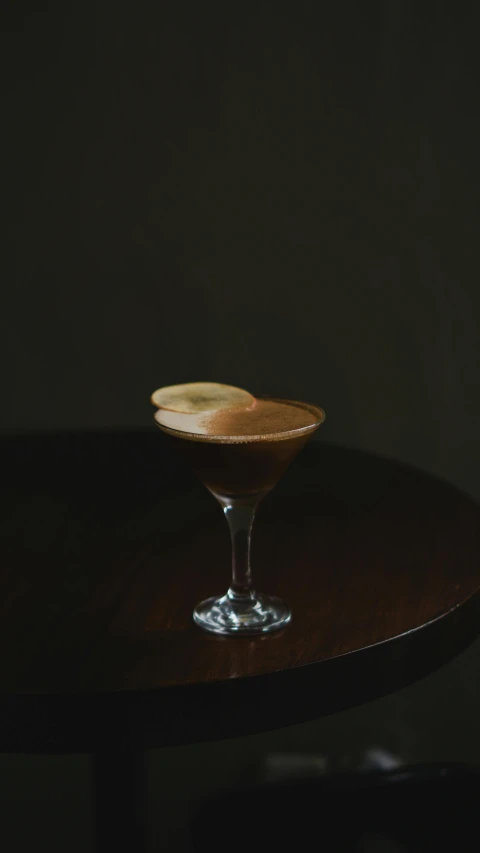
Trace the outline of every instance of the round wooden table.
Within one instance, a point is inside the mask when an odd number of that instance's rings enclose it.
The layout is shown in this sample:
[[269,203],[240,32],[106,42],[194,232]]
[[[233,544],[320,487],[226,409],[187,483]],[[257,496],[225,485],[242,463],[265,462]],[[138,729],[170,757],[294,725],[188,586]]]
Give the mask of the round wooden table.
[[121,802],[120,769],[132,765],[128,757],[150,747],[247,734],[304,721],[369,700],[405,685],[450,660],[478,634],[480,625],[480,508],[454,487],[414,469],[352,450],[312,442],[259,509],[253,537],[253,573],[258,590],[281,595],[293,609],[292,624],[283,631],[266,637],[223,638],[201,633],[190,617],[197,600],[226,590],[230,576],[230,550],[227,526],[217,503],[170,451],[162,435],[153,429],[5,437],[0,441],[2,510],[0,524],[0,751],[88,751],[96,754],[100,793],[104,785],[117,812]]

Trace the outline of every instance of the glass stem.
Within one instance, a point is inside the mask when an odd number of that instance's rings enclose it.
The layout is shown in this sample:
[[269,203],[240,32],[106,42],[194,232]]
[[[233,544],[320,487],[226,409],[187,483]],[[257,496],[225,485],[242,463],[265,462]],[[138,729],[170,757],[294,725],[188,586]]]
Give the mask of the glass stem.
[[251,531],[257,505],[257,500],[253,503],[239,503],[235,501],[227,503],[222,503],[224,513],[229,526],[232,545],[232,582],[227,594],[232,602],[242,603],[255,598],[255,593],[252,583],[250,560],[250,553]]

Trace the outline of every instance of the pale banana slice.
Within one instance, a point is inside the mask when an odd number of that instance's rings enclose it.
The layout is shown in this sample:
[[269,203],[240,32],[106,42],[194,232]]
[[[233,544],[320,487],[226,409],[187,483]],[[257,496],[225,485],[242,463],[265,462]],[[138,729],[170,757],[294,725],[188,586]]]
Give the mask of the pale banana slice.
[[189,433],[196,435],[205,435],[209,434],[208,425],[208,420],[212,417],[212,413],[201,412],[196,414],[178,412],[159,407],[153,416],[158,426],[178,432]]
[[152,404],[158,408],[185,414],[198,414],[202,412],[214,412],[222,409],[233,408],[249,408],[255,404],[255,399],[248,391],[232,386],[209,382],[197,382],[164,387],[156,390],[151,397]]

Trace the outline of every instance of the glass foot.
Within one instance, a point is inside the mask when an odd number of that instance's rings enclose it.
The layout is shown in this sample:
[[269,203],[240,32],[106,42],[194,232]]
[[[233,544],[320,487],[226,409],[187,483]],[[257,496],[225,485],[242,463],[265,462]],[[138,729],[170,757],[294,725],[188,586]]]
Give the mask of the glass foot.
[[230,597],[228,593],[220,598],[214,597],[207,599],[196,606],[193,613],[194,622],[204,630],[212,633],[226,635],[250,635],[267,633],[278,630],[286,626],[291,621],[291,613],[287,606],[278,598],[265,595],[257,595],[253,598],[242,599]]

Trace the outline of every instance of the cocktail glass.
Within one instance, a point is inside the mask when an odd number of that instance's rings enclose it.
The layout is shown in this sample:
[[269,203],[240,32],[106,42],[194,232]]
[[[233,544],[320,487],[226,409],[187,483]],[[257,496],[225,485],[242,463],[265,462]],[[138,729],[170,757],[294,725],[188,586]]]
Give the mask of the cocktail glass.
[[287,605],[277,597],[258,593],[254,590],[250,560],[251,531],[256,510],[262,498],[273,488],[287,468],[325,419],[323,410],[311,404],[275,398],[262,398],[304,409],[311,415],[311,425],[267,435],[227,436],[197,434],[167,427],[159,421],[159,412],[155,416],[155,421],[221,505],[229,526],[232,545],[232,577],[230,587],[224,596],[207,598],[195,607],[192,617],[198,626],[211,633],[225,635],[242,635],[265,634],[285,627],[291,621],[291,613]]

